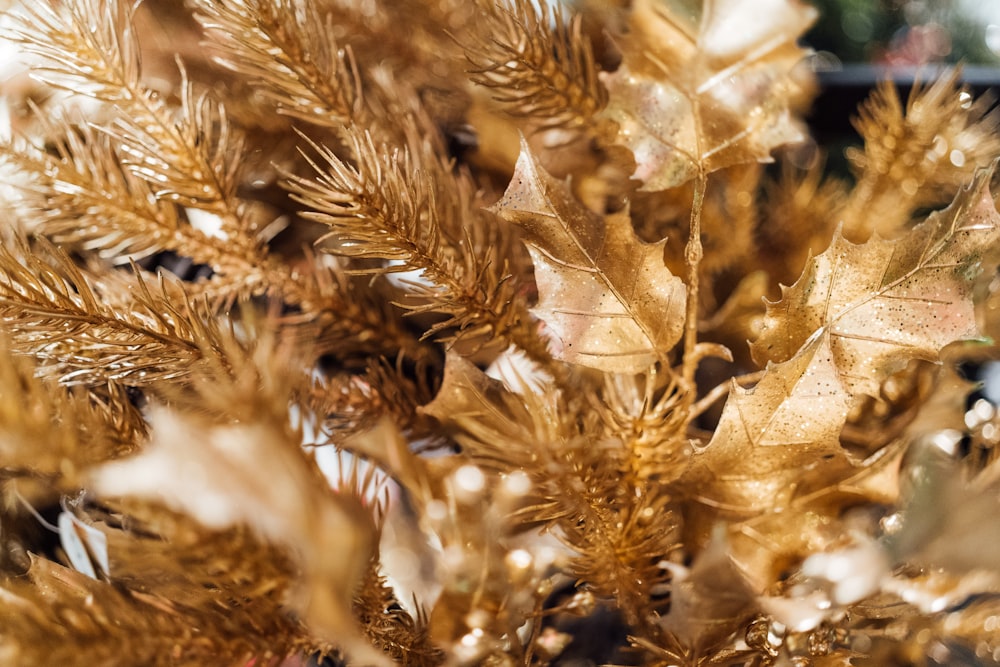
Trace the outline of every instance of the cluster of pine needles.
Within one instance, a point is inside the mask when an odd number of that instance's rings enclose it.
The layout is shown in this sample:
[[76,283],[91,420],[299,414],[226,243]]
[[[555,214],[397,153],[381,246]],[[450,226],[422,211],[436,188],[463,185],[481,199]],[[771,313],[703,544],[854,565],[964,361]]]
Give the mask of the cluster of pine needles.
[[846,154],[851,174],[830,174],[802,119],[816,88],[800,38],[817,13],[799,0],[582,0],[559,7],[520,0],[0,0],[0,38],[23,56],[23,69],[0,84],[0,661],[9,665],[300,665],[309,660],[358,665],[575,665],[724,666],[967,665],[1000,663],[1000,421],[996,387],[977,388],[960,370],[996,367],[1000,248],[994,161],[1000,154],[997,114],[962,88],[957,72],[914,88],[905,102],[891,84],[876,89],[854,119],[863,144]]

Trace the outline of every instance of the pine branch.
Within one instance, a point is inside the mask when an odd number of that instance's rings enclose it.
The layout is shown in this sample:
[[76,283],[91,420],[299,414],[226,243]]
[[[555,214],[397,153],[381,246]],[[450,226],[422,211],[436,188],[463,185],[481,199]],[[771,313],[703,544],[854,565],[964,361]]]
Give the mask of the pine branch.
[[[820,158],[805,170],[796,169],[790,162],[782,162],[780,175],[772,181],[765,183],[766,208],[761,217],[766,222],[758,227],[760,253],[767,256],[760,259],[759,266],[770,273],[772,283],[791,284],[809,257],[822,251],[828,243],[840,219],[839,213],[845,206],[848,194],[847,186],[838,179],[824,176],[825,159]],[[809,226],[801,224],[802,219],[813,221]]]
[[0,147],[3,159],[22,172],[32,176],[20,188],[24,200],[20,202],[29,231],[43,234],[58,243],[86,251],[95,251],[104,259],[125,263],[164,251],[175,251],[222,274],[239,273],[244,279],[250,270],[264,261],[264,252],[244,236],[233,238],[207,234],[187,222],[176,204],[154,190],[149,181],[141,178],[123,164],[113,147],[113,138],[88,125],[46,120],[44,135],[51,144],[47,148],[9,144]]
[[3,445],[0,449],[4,478],[27,477],[45,480],[54,488],[68,492],[80,484],[79,473],[91,465],[124,455],[136,449],[145,438],[146,429],[141,415],[133,409],[123,388],[113,384],[87,391],[59,386],[55,382],[38,378],[33,360],[24,356],[15,356],[7,340],[8,335],[5,330],[0,338],[0,429]]
[[528,118],[542,129],[557,128],[583,129],[594,124],[593,116],[606,104],[606,93],[598,78],[598,71],[590,41],[582,34],[580,16],[567,19],[563,9],[524,0],[512,0],[504,3],[483,3],[484,19],[476,32],[484,38],[466,44],[466,55],[471,64],[470,76],[473,82],[491,89],[495,100],[512,115]]
[[133,8],[124,0],[72,0],[57,6],[41,3],[18,15],[13,37],[26,51],[39,57],[43,63],[34,68],[35,76],[48,85],[78,93],[115,106],[118,112],[114,125],[105,130],[119,142],[124,163],[138,176],[150,182],[159,197],[217,214],[223,221],[223,230],[237,236],[249,233],[235,196],[241,140],[235,136],[222,108],[206,95],[196,95],[181,66],[180,106],[174,110],[159,93],[143,83],[137,38],[133,24]]
[[[400,40],[394,26],[382,24],[381,15],[368,16],[354,8],[337,7],[312,0],[281,0],[274,2],[259,0],[196,0],[195,5],[196,17],[212,40],[209,45],[220,65],[242,76],[283,114],[312,126],[337,132],[349,124],[363,127],[381,140],[393,142],[405,141],[404,127],[390,120],[399,113],[409,114],[424,104],[411,77],[396,77],[385,67],[361,69],[350,43],[380,51],[377,56],[367,52],[369,62],[402,57],[407,66],[419,71],[421,62],[442,62],[436,53],[424,53],[411,36]],[[348,45],[340,48],[334,36],[339,33],[349,35]],[[351,141],[348,137],[344,143],[350,149]]]
[[39,239],[36,252],[22,239],[14,238],[0,250],[0,318],[8,329],[12,347],[17,353],[34,355],[40,362],[40,372],[68,384],[95,384],[126,379],[132,385],[148,385],[186,376],[203,355],[203,350],[221,347],[222,329],[202,310],[197,310],[189,304],[175,305],[165,287],[154,293],[141,279],[137,284],[138,292],[129,310],[118,309],[104,304],[80,271],[64,253]]
[[625,450],[622,471],[628,486],[639,487],[653,480],[664,482],[677,475],[684,465],[688,447],[686,426],[692,419],[684,410],[679,376],[671,369],[654,366],[647,373],[636,376],[619,374],[606,375],[601,390],[588,396],[593,409],[600,416],[603,428],[611,437],[619,440]]
[[854,125],[865,141],[864,150],[850,149],[847,153],[858,182],[841,211],[840,220],[844,220],[846,236],[856,241],[866,240],[874,230],[886,238],[902,230],[917,209],[946,204],[957,189],[969,181],[977,168],[985,167],[1000,154],[1000,140],[996,131],[1000,122],[1000,114],[992,109],[992,99],[984,97],[974,101],[969,93],[958,85],[960,71],[956,70],[928,86],[913,85],[904,111],[894,84],[884,82],[861,107]]
[[403,363],[401,358],[394,366],[386,361],[371,366],[361,375],[342,372],[314,381],[306,404],[310,413],[318,417],[320,424],[317,444],[339,444],[349,437],[368,431],[381,419],[388,416],[410,442],[421,442],[421,450],[448,445],[436,430],[436,424],[421,413],[420,407],[430,402],[437,388],[429,386],[429,381],[425,376],[436,370],[418,363],[415,368]]
[[[283,612],[282,599],[291,588],[291,569],[286,556],[239,531],[210,534],[177,517],[171,527],[162,508],[158,508],[154,525],[129,517],[133,531],[121,530],[121,515],[100,514],[102,531],[108,537],[112,583],[97,580],[41,557],[33,556],[27,576],[5,578],[0,584],[5,603],[17,611],[3,630],[4,651],[18,664],[98,664],[123,667],[140,662],[147,665],[208,664],[222,655],[244,658],[283,656],[330,647],[311,638],[300,624]],[[90,611],[79,613],[83,605]]]
[[364,632],[371,642],[399,663],[415,667],[433,667],[443,664],[446,655],[431,642],[426,625],[426,619],[414,618],[400,606],[394,595],[391,587],[379,570],[379,562],[373,558],[358,594],[354,598],[354,608]]
[[314,1],[297,2],[293,0],[198,0],[195,4],[197,19],[212,38],[217,62],[247,79],[278,107],[279,111],[298,120],[315,125],[337,128],[359,121],[366,117],[357,65],[348,49],[339,49],[333,37],[336,33],[333,14],[321,12]]
[[[373,322],[369,314],[340,300],[331,304],[320,301],[309,279],[288,271],[286,265],[266,260],[262,240],[236,195],[242,142],[233,136],[223,109],[206,95],[196,96],[182,69],[181,102],[178,118],[160,97],[142,84],[131,12],[122,0],[75,0],[59,10],[39,8],[22,20],[16,37],[31,51],[47,59],[48,64],[40,70],[47,81],[116,105],[122,114],[108,133],[120,144],[121,164],[153,187],[155,197],[181,206],[201,209],[218,216],[226,242],[227,254],[214,253],[213,268],[218,267],[224,276],[228,268],[222,260],[239,262],[236,272],[240,283],[261,286],[243,289],[252,295],[277,288],[282,297],[315,313],[331,306],[346,315],[361,338],[382,328],[382,321]],[[88,24],[96,21],[107,27],[81,38]],[[403,350],[417,347],[403,336]],[[49,32],[59,37],[49,42],[44,38]]]
[[[372,343],[361,344],[362,339],[379,343],[373,351],[393,356],[400,352],[418,359],[429,356],[408,332],[393,323],[384,310],[373,309],[351,298],[344,285],[327,276],[332,269],[310,261],[306,269],[297,271],[268,252],[268,248],[249,235],[208,234],[195,227],[176,203],[153,191],[147,181],[136,176],[115,154],[110,137],[86,125],[77,126],[55,120],[44,125],[52,150],[44,150],[28,145],[0,145],[0,158],[30,176],[16,186],[22,196],[18,205],[26,227],[59,243],[84,251],[96,251],[102,258],[123,263],[168,250],[212,268],[211,277],[187,291],[221,308],[244,299],[265,295],[278,298],[319,320],[325,311],[339,314],[330,324],[341,340],[357,340],[361,349],[372,349]],[[383,332],[385,336],[371,336],[373,331]]]
[[556,392],[532,391],[516,394],[457,356],[450,356],[441,392],[423,411],[437,419],[462,448],[462,454],[489,471],[526,473],[532,483],[531,495],[511,517],[527,525],[538,523],[551,530],[576,554],[567,567],[574,578],[593,587],[595,595],[611,599],[637,633],[654,638],[659,632],[650,620],[656,607],[653,592],[668,576],[658,564],[674,547],[674,526],[667,499],[653,491],[654,486],[628,472],[644,464],[639,458],[644,452],[637,442],[623,443],[620,432],[605,432],[589,401],[583,400],[578,404]]
[[[332,231],[321,239],[320,247],[351,258],[382,261],[369,271],[378,274],[418,271],[421,277],[407,286],[418,301],[400,304],[414,312],[437,312],[448,318],[433,325],[424,335],[430,336],[458,329],[451,337],[491,333],[492,337],[530,339],[524,327],[528,319],[523,303],[516,299],[501,252],[511,244],[500,229],[492,228],[471,208],[467,184],[453,178],[423,141],[414,149],[394,149],[377,145],[369,133],[349,127],[344,133],[351,141],[355,164],[348,164],[327,148],[312,144],[317,160],[311,162],[316,175],[311,179],[287,173],[286,185],[295,200],[312,209],[302,213],[305,218],[328,225]],[[536,350],[538,343],[528,340]]]

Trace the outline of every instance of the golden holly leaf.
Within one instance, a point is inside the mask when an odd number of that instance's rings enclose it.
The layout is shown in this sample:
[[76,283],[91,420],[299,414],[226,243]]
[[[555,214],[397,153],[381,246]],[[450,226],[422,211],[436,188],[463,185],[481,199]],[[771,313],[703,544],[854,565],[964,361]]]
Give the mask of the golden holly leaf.
[[504,382],[490,377],[472,363],[450,350],[446,356],[444,375],[440,389],[434,400],[420,408],[420,412],[439,421],[443,432],[452,437],[461,447],[464,454],[478,465],[501,472],[513,470],[531,471],[539,465],[539,434],[548,432],[558,439],[561,427],[551,393],[542,396],[531,391],[521,394],[511,390]]
[[[504,440],[516,440],[524,426],[531,424],[531,415],[522,401],[501,382],[488,376],[471,362],[451,350],[447,355],[442,385],[434,400],[420,408],[420,412],[435,418],[449,431],[453,428],[460,434],[478,436],[486,442],[495,442],[498,438]],[[460,444],[466,445],[468,441],[462,438]]]
[[704,448],[696,451],[691,467],[680,482],[691,488],[698,503],[711,509],[713,515],[726,514],[732,517],[747,517],[788,503],[800,485],[807,484],[814,473],[828,474],[833,466],[839,470],[850,463],[838,440],[852,397],[845,387],[834,364],[828,334],[823,331],[807,343],[797,355],[785,363],[771,365],[755,388],[743,389],[734,383],[713,438]]
[[629,39],[622,44],[624,62],[614,74],[603,76],[610,98],[604,114],[618,124],[617,142],[632,150],[637,165],[634,177],[643,182],[642,190],[658,191],[679,185],[699,174],[746,162],[770,161],[770,150],[780,145],[802,140],[805,135],[789,111],[789,100],[795,96],[797,85],[789,74],[806,52],[795,43],[817,16],[816,10],[795,0],[768,0],[753,2],[742,0],[637,0],[632,7]]
[[589,211],[573,196],[567,185],[553,178],[535,160],[524,144],[511,183],[501,200],[492,208],[495,213],[525,229],[527,245],[533,259],[540,300],[534,312],[558,338],[562,346],[553,353],[558,359],[605,371],[631,373],[640,372],[667,353],[677,343],[683,331],[686,294],[685,286],[664,264],[664,242],[648,245],[637,238],[626,212],[604,216]]
[[883,379],[913,359],[937,360],[938,350],[953,341],[979,336],[972,297],[975,280],[1000,241],[1000,218],[989,190],[993,169],[980,171],[971,185],[958,195],[950,207],[933,215],[896,241],[876,237],[860,246],[850,243],[838,232],[827,251],[810,260],[800,279],[791,287],[783,287],[780,301],[768,304],[760,335],[751,347],[756,362],[788,360],[819,328],[828,328],[834,361],[849,392],[876,394]]

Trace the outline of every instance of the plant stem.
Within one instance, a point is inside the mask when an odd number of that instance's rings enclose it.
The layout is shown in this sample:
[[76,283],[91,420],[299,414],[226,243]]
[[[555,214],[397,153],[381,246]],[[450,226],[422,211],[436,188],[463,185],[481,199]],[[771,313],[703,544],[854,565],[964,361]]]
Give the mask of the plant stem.
[[699,286],[700,266],[703,256],[703,249],[701,237],[701,217],[707,182],[707,177],[704,170],[700,170],[694,182],[694,190],[690,222],[690,231],[685,253],[685,259],[688,270],[688,291],[685,328],[682,378],[686,388],[687,402],[693,402],[696,396],[696,390],[694,378],[698,360],[694,354],[697,342],[699,304]]
[[[729,380],[718,385],[711,390],[702,398],[692,405],[688,412],[688,417],[689,421],[695,419],[702,414],[716,402],[729,393],[731,385]],[[747,374],[734,378],[738,384],[751,384],[759,381],[763,376],[765,372],[764,370]]]

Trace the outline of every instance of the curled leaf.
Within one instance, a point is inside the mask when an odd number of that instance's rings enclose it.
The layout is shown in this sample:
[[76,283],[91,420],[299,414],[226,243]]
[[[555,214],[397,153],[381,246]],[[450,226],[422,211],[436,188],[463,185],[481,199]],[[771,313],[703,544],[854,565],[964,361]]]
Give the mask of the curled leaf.
[[662,618],[661,626],[684,643],[691,654],[701,656],[708,654],[722,643],[732,631],[732,627],[746,621],[754,611],[753,598],[750,590],[730,559],[724,531],[716,531],[709,545],[696,559],[690,568],[671,564],[672,582],[670,611]]
[[202,430],[204,425],[162,409],[153,415],[153,442],[140,456],[103,466],[92,475],[93,486],[103,494],[154,499],[193,517],[208,528],[221,529],[236,525],[248,525],[266,539],[289,548],[297,556],[306,578],[308,599],[301,604],[303,617],[316,635],[338,644],[364,664],[388,664],[387,660],[364,641],[355,625],[351,608],[352,597],[365,572],[375,545],[375,531],[369,514],[351,497],[331,494],[296,443],[290,442],[287,435],[265,424],[239,424]]

